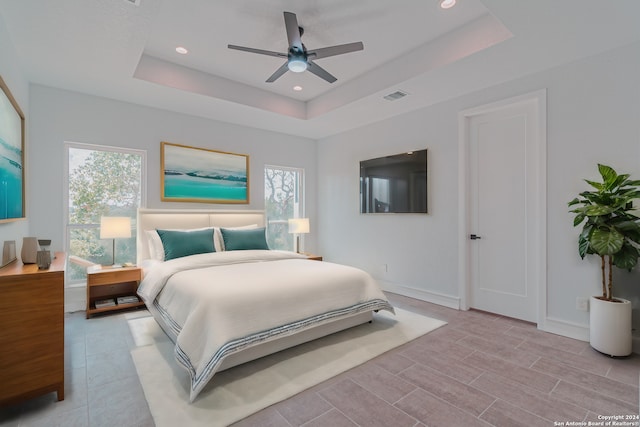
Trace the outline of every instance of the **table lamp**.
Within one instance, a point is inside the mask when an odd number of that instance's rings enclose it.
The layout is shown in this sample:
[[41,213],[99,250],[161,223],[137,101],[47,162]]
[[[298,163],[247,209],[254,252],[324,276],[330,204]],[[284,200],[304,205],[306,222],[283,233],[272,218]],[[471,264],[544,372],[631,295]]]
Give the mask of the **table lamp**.
[[112,266],[117,267],[115,264],[115,238],[131,238],[131,217],[101,217],[100,228],[100,239],[112,239]]
[[289,232],[291,234],[296,234],[296,241],[295,250],[300,254],[300,234],[304,234],[309,233],[310,229],[309,220],[308,218],[294,218],[288,220]]

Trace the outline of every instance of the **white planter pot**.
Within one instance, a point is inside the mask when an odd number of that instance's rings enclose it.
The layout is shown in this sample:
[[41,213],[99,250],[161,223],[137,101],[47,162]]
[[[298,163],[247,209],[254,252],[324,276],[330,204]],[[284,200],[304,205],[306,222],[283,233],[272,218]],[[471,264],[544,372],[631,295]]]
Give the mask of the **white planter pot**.
[[632,351],[632,309],[630,301],[618,298],[619,302],[604,301],[595,297],[591,297],[590,302],[590,345],[599,352],[612,356],[628,356]]

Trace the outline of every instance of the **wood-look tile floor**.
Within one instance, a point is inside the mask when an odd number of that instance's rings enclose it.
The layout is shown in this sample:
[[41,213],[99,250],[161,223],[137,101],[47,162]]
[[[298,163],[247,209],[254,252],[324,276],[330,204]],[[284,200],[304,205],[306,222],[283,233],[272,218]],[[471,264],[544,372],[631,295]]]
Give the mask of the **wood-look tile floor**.
[[[555,426],[604,421],[599,416],[633,416],[639,413],[640,356],[635,354],[626,358],[611,358],[592,350],[587,343],[538,331],[534,325],[478,311],[459,311],[388,293],[391,302],[396,306],[447,321],[448,325],[236,423],[233,427],[350,426],[500,426]],[[113,315],[86,320],[83,312],[66,315],[66,399],[58,403],[53,393],[12,407],[0,408],[0,426],[108,426],[154,426],[153,421],[130,355],[133,344],[124,315]]]

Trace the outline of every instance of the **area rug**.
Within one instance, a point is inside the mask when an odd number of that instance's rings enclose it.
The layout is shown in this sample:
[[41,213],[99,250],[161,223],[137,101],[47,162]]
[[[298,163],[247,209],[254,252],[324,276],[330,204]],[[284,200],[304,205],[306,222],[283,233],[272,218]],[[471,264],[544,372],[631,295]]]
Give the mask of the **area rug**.
[[214,377],[193,403],[189,405],[189,380],[187,371],[174,359],[173,345],[152,317],[137,318],[128,321],[136,346],[131,352],[141,384],[157,427],[173,426],[226,426],[361,364],[389,350],[445,325],[445,322],[396,308],[396,316],[386,312],[375,313],[373,322],[342,331],[218,373]]

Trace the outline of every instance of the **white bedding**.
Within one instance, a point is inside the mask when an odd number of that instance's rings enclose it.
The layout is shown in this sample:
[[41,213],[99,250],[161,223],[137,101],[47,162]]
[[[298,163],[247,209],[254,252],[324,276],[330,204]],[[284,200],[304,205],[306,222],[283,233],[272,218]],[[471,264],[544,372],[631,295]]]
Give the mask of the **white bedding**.
[[282,251],[247,250],[207,253],[167,261],[152,268],[141,283],[138,292],[153,314],[160,317],[169,328],[167,332],[176,345],[176,359],[188,369],[191,377],[190,399],[193,400],[216,372],[224,358],[243,349],[271,340],[296,333],[318,325],[366,311],[383,309],[394,312],[379,287],[370,275],[356,268],[324,262],[310,261],[303,255]]

